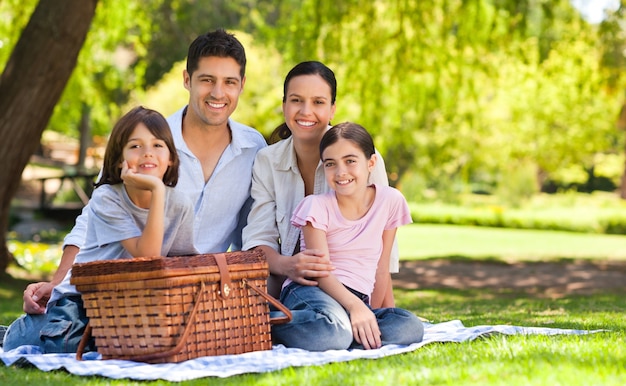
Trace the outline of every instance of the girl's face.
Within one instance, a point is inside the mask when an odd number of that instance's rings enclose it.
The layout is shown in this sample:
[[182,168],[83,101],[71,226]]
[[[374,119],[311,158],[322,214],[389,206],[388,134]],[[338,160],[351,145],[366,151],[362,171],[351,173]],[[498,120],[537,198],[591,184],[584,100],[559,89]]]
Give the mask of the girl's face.
[[328,186],[338,194],[343,195],[349,195],[366,189],[368,185],[368,177],[374,166],[376,159],[375,155],[367,159],[362,149],[353,142],[342,138],[328,147],[323,151],[322,158],[325,174]]
[[137,173],[152,175],[162,179],[170,165],[172,164],[169,150],[164,140],[159,139],[153,135],[147,127],[143,123],[139,123],[133,131],[123,149],[123,159],[127,161],[129,168]]
[[292,133],[294,139],[301,140],[315,140],[318,144],[326,130],[328,125],[334,116],[336,106],[332,103],[331,88],[321,76],[316,75],[303,75],[294,77],[289,81],[287,91],[283,105],[283,110],[285,121]]

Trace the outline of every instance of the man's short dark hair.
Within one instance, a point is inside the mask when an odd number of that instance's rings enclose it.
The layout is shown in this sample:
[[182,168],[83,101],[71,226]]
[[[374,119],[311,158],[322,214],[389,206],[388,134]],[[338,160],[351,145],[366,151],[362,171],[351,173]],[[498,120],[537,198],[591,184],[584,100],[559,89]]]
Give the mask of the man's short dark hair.
[[245,77],[246,57],[244,47],[234,35],[229,33],[222,29],[208,32],[197,37],[191,44],[188,51],[187,60],[187,65],[186,69],[190,76],[197,70],[200,58],[213,56],[226,58],[231,57],[240,65],[240,75],[242,79]]

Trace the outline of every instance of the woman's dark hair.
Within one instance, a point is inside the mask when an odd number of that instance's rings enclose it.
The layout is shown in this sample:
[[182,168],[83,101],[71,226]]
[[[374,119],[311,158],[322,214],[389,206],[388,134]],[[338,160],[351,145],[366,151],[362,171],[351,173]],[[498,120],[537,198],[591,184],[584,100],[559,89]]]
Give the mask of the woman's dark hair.
[[113,129],[106,147],[103,164],[102,174],[99,180],[95,185],[97,187],[106,184],[117,184],[122,183],[120,164],[124,161],[123,156],[123,151],[130,137],[138,124],[143,123],[150,132],[157,138],[164,141],[170,152],[170,158],[171,164],[163,177],[164,185],[173,187],[177,184],[179,172],[179,160],[178,156],[170,128],[164,117],[156,111],[139,106],[131,110],[122,117],[116,124]]
[[188,51],[186,69],[190,76],[198,69],[199,62],[201,58],[215,56],[215,57],[232,58],[240,65],[240,75],[243,80],[245,75],[246,63],[246,56],[244,47],[234,35],[228,33],[222,29],[218,29],[199,36],[190,45]]
[[[319,75],[324,79],[331,89],[331,105],[336,103],[337,87],[337,82],[333,71],[321,62],[315,61],[306,61],[298,64],[290,70],[285,79],[283,90],[283,103],[285,102],[289,84],[294,77],[306,75]],[[285,139],[292,135],[286,123],[282,123],[271,133],[269,142],[274,143],[282,139]]]
[[352,122],[344,122],[331,127],[322,137],[319,148],[320,154],[320,159],[322,159],[322,155],[325,149],[336,142],[340,139],[345,139],[351,141],[363,151],[367,159],[370,159],[373,154],[375,154],[375,149],[373,139],[366,129],[360,125]]

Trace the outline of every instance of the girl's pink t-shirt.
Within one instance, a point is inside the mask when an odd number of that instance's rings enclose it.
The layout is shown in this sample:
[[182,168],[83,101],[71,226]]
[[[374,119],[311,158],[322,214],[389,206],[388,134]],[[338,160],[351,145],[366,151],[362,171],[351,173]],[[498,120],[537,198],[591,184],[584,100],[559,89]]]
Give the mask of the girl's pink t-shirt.
[[[376,192],[374,202],[365,216],[357,220],[348,220],[343,217],[339,209],[334,191],[318,195],[310,195],[304,198],[296,208],[291,220],[293,225],[301,228],[309,222],[315,228],[325,231],[332,265],[336,268],[333,273],[341,283],[366,295],[371,295],[374,286],[377,267],[383,248],[382,237],[383,231],[393,229],[412,222],[408,205],[402,194],[397,190],[388,186],[374,185]],[[306,248],[304,239],[301,235],[301,251]],[[285,284],[289,284],[289,279]]]

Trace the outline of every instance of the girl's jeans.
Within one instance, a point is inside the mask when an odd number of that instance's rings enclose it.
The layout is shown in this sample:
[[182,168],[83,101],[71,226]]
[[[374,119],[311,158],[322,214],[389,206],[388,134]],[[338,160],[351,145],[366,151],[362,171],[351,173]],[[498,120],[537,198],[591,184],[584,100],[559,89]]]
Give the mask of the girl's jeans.
[[[292,322],[272,326],[273,343],[314,351],[339,350],[351,348],[364,348],[354,340],[349,316],[345,309],[336,301],[317,286],[304,286],[297,283],[291,283],[281,291],[281,302],[292,311]],[[372,310],[377,319],[381,335],[382,344],[396,344],[407,345],[422,341],[424,330],[423,325],[417,316],[406,310],[397,308],[382,308]]]

